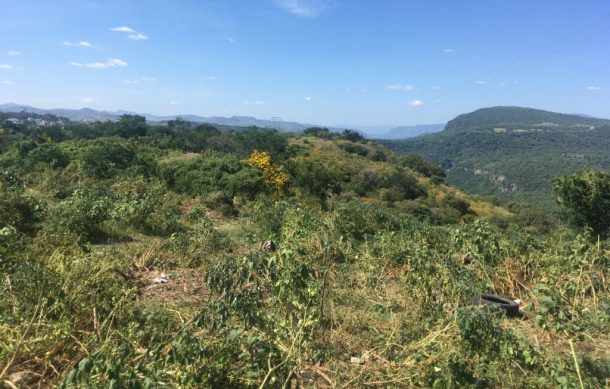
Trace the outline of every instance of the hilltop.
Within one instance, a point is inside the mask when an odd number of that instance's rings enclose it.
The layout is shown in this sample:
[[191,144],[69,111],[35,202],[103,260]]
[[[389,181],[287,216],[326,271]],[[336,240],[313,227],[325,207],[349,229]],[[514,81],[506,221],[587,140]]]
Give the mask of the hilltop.
[[483,108],[470,113],[460,115],[448,122],[445,129],[448,132],[470,132],[482,130],[492,130],[495,128],[504,128],[508,130],[550,130],[557,131],[575,129],[591,129],[591,127],[607,126],[610,125],[610,120],[594,118],[582,115],[559,113],[531,108],[500,106],[498,107]]
[[610,165],[610,120],[517,107],[494,107],[481,109],[470,113],[461,115],[450,121],[442,132],[406,140],[384,143],[394,150],[405,153],[417,153],[447,169],[447,181],[470,192],[499,198],[504,201],[530,202],[551,210],[554,206],[550,193],[549,183],[551,178],[573,172],[587,166],[608,169]]

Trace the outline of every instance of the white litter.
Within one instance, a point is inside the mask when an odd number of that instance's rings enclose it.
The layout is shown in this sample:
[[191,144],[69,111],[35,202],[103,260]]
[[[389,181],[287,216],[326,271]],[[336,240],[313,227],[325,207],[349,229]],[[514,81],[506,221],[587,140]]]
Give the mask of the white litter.
[[166,283],[169,281],[169,277],[164,273],[161,273],[159,276],[153,279],[153,282],[158,284],[161,283]]

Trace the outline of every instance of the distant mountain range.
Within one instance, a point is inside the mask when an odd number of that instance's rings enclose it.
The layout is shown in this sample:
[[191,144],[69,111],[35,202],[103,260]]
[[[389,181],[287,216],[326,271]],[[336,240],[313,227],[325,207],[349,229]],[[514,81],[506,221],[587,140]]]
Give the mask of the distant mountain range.
[[[281,131],[290,132],[300,132],[311,127],[320,127],[321,125],[282,121],[268,120],[245,116],[220,117],[220,116],[207,117],[189,114],[179,115],[170,115],[166,116],[126,111],[100,111],[89,108],[75,109],[43,109],[21,104],[9,103],[0,105],[0,112],[6,112],[17,113],[22,111],[44,115],[50,114],[66,118],[72,121],[80,122],[113,121],[125,114],[136,114],[144,116],[148,122],[162,122],[176,119],[178,117],[194,123],[209,123],[215,125],[227,127],[246,127],[255,126],[265,128],[275,128]],[[431,124],[429,125],[401,126],[402,127],[382,126],[324,126],[335,132],[347,129],[354,129],[359,131],[369,138],[380,139],[403,139],[424,134],[441,131],[445,124]]]
[[451,184],[462,187],[472,193],[495,196],[504,201],[525,201],[535,203],[547,209],[553,209],[554,204],[550,191],[550,181],[553,177],[570,173],[587,166],[610,170],[610,120],[596,118],[585,115],[566,114],[521,107],[491,107],[460,115],[447,123],[446,127],[442,132],[399,141],[385,141],[387,145],[399,152],[416,153],[447,168],[447,181]]

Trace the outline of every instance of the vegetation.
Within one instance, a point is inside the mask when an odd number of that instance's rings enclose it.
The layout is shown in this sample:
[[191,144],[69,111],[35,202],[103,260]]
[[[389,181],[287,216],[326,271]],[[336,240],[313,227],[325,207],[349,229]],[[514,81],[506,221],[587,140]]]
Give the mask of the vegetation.
[[555,178],[552,183],[553,189],[557,201],[560,207],[571,222],[577,226],[590,228],[594,235],[599,235],[605,238],[610,231],[610,174],[604,172],[588,170],[584,170],[569,176]]
[[[443,183],[442,171],[419,157],[399,157],[380,144],[361,139],[351,133],[328,136],[319,129],[300,136],[253,128],[240,131],[223,131],[178,120],[167,125],[152,125],[129,115],[116,122],[77,124],[65,122],[48,127],[0,121],[0,346],[0,382],[7,386],[110,387],[447,387],[602,387],[610,374],[610,340],[609,241],[591,239],[590,231],[564,227],[530,206],[512,204],[509,210],[497,206],[497,201],[469,195]],[[472,305],[473,295],[492,293],[522,300],[522,318],[506,318],[500,310]],[[555,185],[562,188],[573,180],[569,177]],[[597,174],[587,181],[597,187]]]
[[399,141],[386,141],[387,146],[401,153],[416,153],[447,170],[447,182],[471,192],[486,196],[495,196],[505,204],[509,201],[531,203],[550,211],[556,210],[553,194],[550,189],[550,181],[555,177],[570,174],[586,167],[601,169],[610,169],[610,155],[607,151],[610,147],[610,121],[515,107],[494,107],[480,110],[460,116],[449,122],[443,132]]

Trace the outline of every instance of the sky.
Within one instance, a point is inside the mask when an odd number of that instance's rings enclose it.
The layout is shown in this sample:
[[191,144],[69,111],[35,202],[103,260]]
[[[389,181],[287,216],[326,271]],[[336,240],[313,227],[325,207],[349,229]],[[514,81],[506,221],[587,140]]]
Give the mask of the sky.
[[523,106],[610,118],[610,2],[606,0],[426,0],[73,0],[0,0],[0,104],[11,102],[45,108],[89,108],[112,111],[119,110],[166,115],[243,116],[328,125],[376,126],[439,123],[478,108],[499,105]]

